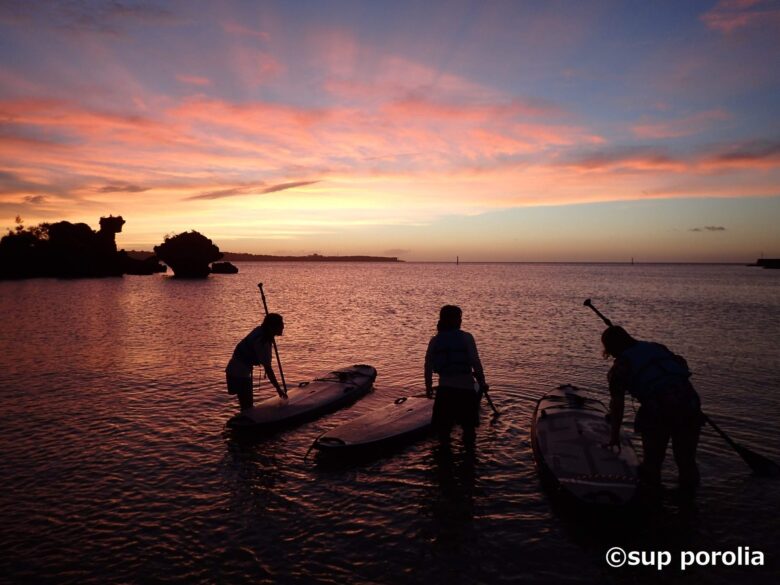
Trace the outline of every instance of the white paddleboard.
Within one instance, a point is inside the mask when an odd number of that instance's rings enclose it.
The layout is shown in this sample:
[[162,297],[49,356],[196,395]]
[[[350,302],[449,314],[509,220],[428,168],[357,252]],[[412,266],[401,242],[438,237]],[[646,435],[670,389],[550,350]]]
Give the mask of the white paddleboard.
[[544,396],[538,401],[534,415],[531,432],[534,455],[541,472],[548,474],[562,489],[582,502],[604,504],[624,504],[631,500],[636,493],[638,458],[628,437],[621,431],[621,451],[605,447],[610,441],[610,428],[605,418],[607,409],[600,401],[588,398],[574,386],[564,385]]
[[404,439],[425,432],[431,425],[434,400],[424,397],[412,396],[399,398],[390,404],[354,419],[327,432],[315,441],[314,447],[322,453],[337,453],[375,448],[397,443]]
[[226,426],[234,430],[262,430],[312,418],[352,402],[369,391],[377,375],[376,369],[366,365],[355,365],[330,372],[313,380],[288,389],[288,398],[284,399],[278,396],[271,397],[258,403],[252,408],[242,412],[229,420]]

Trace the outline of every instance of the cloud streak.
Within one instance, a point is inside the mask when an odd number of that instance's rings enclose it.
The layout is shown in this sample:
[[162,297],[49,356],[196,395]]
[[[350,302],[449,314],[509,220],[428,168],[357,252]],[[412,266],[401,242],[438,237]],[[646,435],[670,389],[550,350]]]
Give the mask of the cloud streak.
[[689,230],[691,232],[722,232],[727,231],[726,227],[720,226],[706,226],[702,228],[696,227]]
[[319,180],[310,180],[308,181],[296,181],[280,183],[268,186],[262,184],[251,186],[244,186],[212,191],[189,197],[185,200],[211,200],[237,196],[256,195],[273,193],[319,183]]
[[149,190],[149,187],[144,187],[128,183],[119,182],[108,184],[98,189],[98,193],[141,193]]

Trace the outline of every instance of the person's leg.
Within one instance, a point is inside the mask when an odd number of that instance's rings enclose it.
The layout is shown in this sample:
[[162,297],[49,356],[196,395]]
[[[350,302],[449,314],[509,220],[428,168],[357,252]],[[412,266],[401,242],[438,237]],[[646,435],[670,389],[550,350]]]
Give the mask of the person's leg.
[[638,468],[640,481],[654,488],[661,486],[661,470],[669,440],[670,434],[668,430],[661,427],[645,428],[641,433],[643,449],[643,459]]
[[228,375],[227,380],[228,389],[229,393],[237,395],[239,402],[241,412],[242,411],[252,408],[253,404],[253,386],[251,378],[232,377]]
[[672,447],[674,456],[678,469],[678,479],[680,488],[694,493],[700,482],[700,477],[698,467],[696,463],[696,452],[701,428],[697,423],[674,431],[672,435]]
[[438,436],[441,443],[448,443],[454,422],[453,409],[453,397],[451,393],[451,389],[444,387],[439,387],[436,393],[432,417],[432,424],[434,429]]
[[476,442],[476,428],[479,424],[479,399],[480,395],[470,390],[462,390],[459,395],[458,421],[463,429],[463,438],[464,446],[470,450],[474,449]]

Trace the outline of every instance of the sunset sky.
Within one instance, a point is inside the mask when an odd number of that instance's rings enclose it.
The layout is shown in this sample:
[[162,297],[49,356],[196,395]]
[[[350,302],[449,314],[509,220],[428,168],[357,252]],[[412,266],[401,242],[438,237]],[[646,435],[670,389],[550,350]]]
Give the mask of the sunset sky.
[[234,1],[1,1],[0,8],[0,228],[12,227],[18,214],[27,225],[64,219],[97,225],[100,215],[122,215],[127,222],[117,241],[120,248],[149,250],[167,235],[195,228],[224,250],[277,254],[382,254],[413,260],[593,261],[742,261],[780,254],[780,4],[777,0],[548,2],[544,1]]

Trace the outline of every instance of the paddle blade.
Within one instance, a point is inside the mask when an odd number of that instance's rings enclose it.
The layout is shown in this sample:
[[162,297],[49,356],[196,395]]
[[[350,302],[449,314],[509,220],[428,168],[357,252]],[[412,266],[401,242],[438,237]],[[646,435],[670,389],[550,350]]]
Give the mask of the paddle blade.
[[780,466],[771,460],[740,445],[734,445],[737,452],[756,475],[764,477],[776,478],[780,478]]

